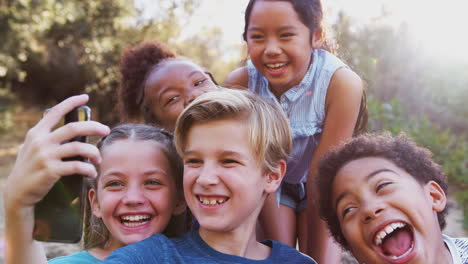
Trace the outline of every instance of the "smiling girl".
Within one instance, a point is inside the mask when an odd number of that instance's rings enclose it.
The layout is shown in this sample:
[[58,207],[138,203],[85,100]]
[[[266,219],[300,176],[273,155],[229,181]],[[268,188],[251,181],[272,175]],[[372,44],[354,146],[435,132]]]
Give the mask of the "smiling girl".
[[[173,216],[181,214],[186,210],[182,192],[182,164],[175,150],[171,135],[163,130],[148,125],[120,125],[111,130],[109,135],[102,139],[97,147],[86,143],[60,144],[66,139],[81,135],[105,135],[109,133],[108,127],[93,121],[72,123],[51,132],[51,130],[63,115],[75,107],[86,103],[88,96],[75,96],[64,101],[56,106],[33,128],[28,132],[25,142],[19,153],[13,170],[7,179],[5,197],[7,245],[6,263],[47,263],[46,256],[40,244],[32,239],[32,232],[34,220],[34,205],[43,198],[52,186],[62,175],[79,174],[94,178],[88,196],[90,205],[85,226],[85,235],[84,242],[86,250],[72,255],[51,260],[50,263],[97,263],[105,258],[112,251],[123,246],[142,240],[154,234],[163,232],[170,237],[186,230]],[[95,165],[99,164],[96,169],[92,164],[84,162],[62,162],[62,157],[77,155],[88,157]]]
[[219,89],[212,75],[190,60],[178,56],[165,45],[157,41],[147,41],[126,48],[121,57],[120,67],[121,77],[121,84],[118,91],[118,107],[120,115],[123,120],[133,120],[143,121],[148,124],[155,124],[173,132],[177,118],[185,107],[198,96],[206,92]]
[[359,76],[331,52],[324,36],[325,30],[322,25],[323,15],[321,0],[250,0],[245,10],[245,25],[243,37],[247,45],[249,58],[247,65],[231,72],[226,81],[226,85],[238,85],[246,87],[262,97],[280,106],[288,117],[293,133],[293,149],[282,185],[278,190],[277,197],[271,196],[266,202],[259,219],[265,237],[280,241],[294,247],[298,244],[300,250],[310,255],[320,263],[340,263],[339,249],[329,236],[325,223],[318,218],[317,191],[315,187],[317,163],[325,152],[362,129],[365,125],[365,102],[363,95],[363,84]]

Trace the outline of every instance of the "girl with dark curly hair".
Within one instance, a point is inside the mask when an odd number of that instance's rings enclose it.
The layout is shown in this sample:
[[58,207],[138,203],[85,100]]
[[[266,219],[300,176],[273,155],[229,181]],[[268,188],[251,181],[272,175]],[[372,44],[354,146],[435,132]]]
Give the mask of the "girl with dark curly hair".
[[185,58],[179,57],[164,44],[156,41],[149,41],[125,48],[120,61],[121,83],[118,92],[118,107],[121,118],[125,121],[142,121],[148,124],[155,124],[170,131],[174,128],[176,119],[188,103],[205,92],[217,89],[217,84],[211,74],[193,62]]

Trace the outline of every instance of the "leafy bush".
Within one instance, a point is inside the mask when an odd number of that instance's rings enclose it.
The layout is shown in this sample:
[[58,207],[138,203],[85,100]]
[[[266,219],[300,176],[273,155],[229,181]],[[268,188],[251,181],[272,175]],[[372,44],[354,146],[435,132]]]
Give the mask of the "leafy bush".
[[402,106],[398,100],[394,99],[389,102],[383,103],[371,96],[368,97],[369,118],[369,131],[390,131],[393,135],[403,132],[418,144],[427,148],[433,152],[435,161],[442,165],[445,172],[448,178],[452,191],[455,191],[456,198],[464,212],[464,227],[468,230],[468,139],[464,136],[457,136],[451,133],[450,129],[442,129],[433,124],[427,117],[421,116],[409,116],[407,110]]

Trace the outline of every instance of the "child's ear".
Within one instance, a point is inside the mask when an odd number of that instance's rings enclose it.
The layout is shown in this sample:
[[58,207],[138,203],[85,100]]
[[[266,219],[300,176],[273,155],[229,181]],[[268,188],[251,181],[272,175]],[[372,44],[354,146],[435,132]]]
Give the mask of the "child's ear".
[[88,199],[93,213],[96,217],[101,218],[102,216],[99,205],[97,197],[97,194],[95,189],[90,189],[88,192]]
[[179,198],[176,204],[173,212],[172,215],[179,215],[183,213],[186,210],[187,206],[185,201],[183,197],[183,196],[180,198]]
[[443,211],[445,209],[447,201],[446,195],[442,189],[439,184],[434,181],[429,181],[425,186],[425,188],[428,192],[429,195],[432,200],[432,207],[434,211],[439,212]]
[[312,35],[311,44],[313,49],[318,49],[322,48],[322,46],[324,39],[323,40],[324,34],[323,30],[320,26],[320,28],[316,30],[315,31]]
[[266,177],[266,181],[265,192],[267,193],[271,193],[275,192],[280,185],[285,174],[286,170],[286,163],[284,160],[280,160],[277,164],[276,168],[272,171],[267,173]]

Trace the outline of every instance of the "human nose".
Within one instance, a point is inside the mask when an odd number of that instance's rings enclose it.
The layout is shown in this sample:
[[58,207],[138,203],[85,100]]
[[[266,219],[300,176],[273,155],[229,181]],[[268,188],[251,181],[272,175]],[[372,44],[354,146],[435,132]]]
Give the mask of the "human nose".
[[267,40],[265,48],[265,54],[271,56],[277,55],[281,53],[281,48],[277,40],[273,39],[268,39],[270,40]]
[[362,219],[363,223],[368,223],[379,216],[379,215],[383,213],[384,209],[384,206],[380,201],[376,200],[372,200],[367,202],[363,205],[363,212]]
[[131,206],[142,204],[144,203],[145,199],[144,192],[140,187],[136,186],[129,186],[126,191],[124,196],[122,200],[124,204]]
[[215,167],[206,163],[205,163],[199,172],[199,174],[196,182],[203,187],[207,188],[207,187],[215,185],[219,183],[219,179],[217,171]]

